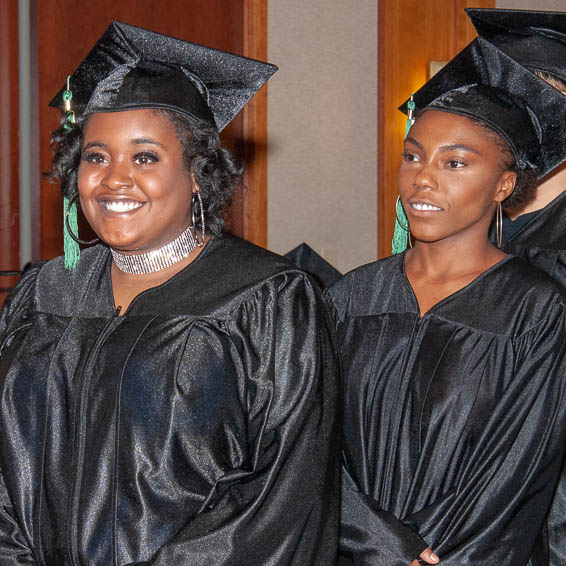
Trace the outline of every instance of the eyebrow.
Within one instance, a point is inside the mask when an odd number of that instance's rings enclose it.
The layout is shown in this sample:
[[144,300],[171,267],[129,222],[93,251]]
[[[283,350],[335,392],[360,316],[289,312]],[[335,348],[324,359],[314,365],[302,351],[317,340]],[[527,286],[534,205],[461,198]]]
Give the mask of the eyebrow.
[[[464,144],[453,144],[451,145],[441,146],[438,151],[444,151],[463,150],[471,152],[483,157],[483,154],[479,151],[472,147],[468,146]],[[418,141],[411,137],[407,137],[405,141],[406,143],[408,142],[414,145],[418,148],[422,150],[424,149],[422,145]]]
[[[146,144],[155,145],[163,149],[166,149],[164,145],[156,141],[151,138],[142,137],[140,138],[136,138],[131,141],[132,144],[137,145],[144,145]],[[105,144],[99,141],[92,141],[83,146],[83,151],[87,150],[94,147],[102,148],[106,148],[108,144]]]
[[131,143],[135,144],[136,145],[144,145],[146,144],[155,145],[162,148],[162,149],[166,149],[164,145],[151,138],[141,137],[142,138],[137,138],[133,139]]
[[96,147],[103,148],[107,146],[101,142],[95,141],[93,141],[88,143],[81,149],[84,151],[94,147]]

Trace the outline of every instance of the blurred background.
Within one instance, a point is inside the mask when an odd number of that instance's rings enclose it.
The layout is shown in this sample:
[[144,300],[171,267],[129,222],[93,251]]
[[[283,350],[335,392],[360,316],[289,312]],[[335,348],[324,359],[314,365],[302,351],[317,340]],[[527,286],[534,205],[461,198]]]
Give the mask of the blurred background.
[[[467,6],[566,11],[566,0],[297,0],[98,0],[94,3],[71,0],[0,0],[0,270],[18,270],[29,262],[62,254],[62,205],[58,187],[45,182],[40,174],[50,166],[49,132],[58,125],[59,113],[47,104],[113,19],[273,63],[281,69],[223,134],[224,141],[246,161],[246,190],[237,196],[227,221],[232,232],[282,254],[304,241],[342,272],[389,254],[393,227],[397,176],[405,118],[395,108],[426,81],[433,69],[447,61],[476,36],[463,10]],[[0,300],[17,278],[0,277]],[[81,234],[89,229],[81,224]]]

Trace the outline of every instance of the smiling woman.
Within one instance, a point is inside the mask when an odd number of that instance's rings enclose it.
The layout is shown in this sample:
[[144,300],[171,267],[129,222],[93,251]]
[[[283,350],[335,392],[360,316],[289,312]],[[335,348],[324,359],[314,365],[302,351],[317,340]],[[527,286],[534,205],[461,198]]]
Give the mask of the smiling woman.
[[184,164],[183,151],[175,130],[170,121],[153,110],[141,109],[116,113],[98,113],[90,117],[83,129],[83,144],[78,176],[78,185],[81,207],[89,223],[98,236],[114,250],[132,253],[151,251],[171,241],[184,231],[190,225],[191,195],[198,190]]
[[527,199],[537,172],[541,175],[558,164],[548,159],[550,138],[540,134],[553,125],[545,122],[545,104],[562,105],[561,115],[565,114],[566,102],[540,83],[518,96],[515,87],[538,79],[496,51],[487,53],[475,43],[413,97],[420,111],[407,137],[399,173],[399,191],[412,239],[412,249],[353,271],[329,290],[343,359],[344,385],[344,482],[342,508],[341,564],[396,566],[427,564],[485,566],[548,565],[548,539],[543,526],[552,513],[551,503],[559,482],[566,441],[566,295],[554,281],[519,258],[508,256],[489,242],[488,231],[496,210],[511,200]]
[[219,133],[276,69],[272,66],[114,22],[55,99],[64,111],[61,127],[53,134],[54,159],[50,175],[62,185],[69,238],[78,239],[73,219],[77,202],[102,243],[83,251],[79,259],[67,245],[68,256],[30,267],[5,305],[0,322],[0,564],[30,564],[88,566],[234,564],[291,565],[332,564],[336,557],[339,504],[338,365],[331,321],[319,290],[304,273],[284,259],[222,231],[222,216],[243,173],[235,158],[220,145]]

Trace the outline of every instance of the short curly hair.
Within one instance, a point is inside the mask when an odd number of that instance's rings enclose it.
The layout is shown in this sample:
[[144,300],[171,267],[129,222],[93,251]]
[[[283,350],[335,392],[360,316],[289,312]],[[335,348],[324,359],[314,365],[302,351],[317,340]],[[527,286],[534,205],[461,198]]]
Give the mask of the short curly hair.
[[500,163],[501,171],[510,171],[516,173],[516,180],[514,188],[512,192],[502,203],[503,208],[507,210],[511,210],[525,205],[535,197],[538,182],[536,169],[531,169],[521,170],[519,169],[515,158],[509,146],[502,136],[485,123],[480,120],[473,118],[468,118],[475,124],[481,128],[490,140],[494,142],[500,150]]
[[[175,128],[183,153],[184,164],[188,172],[194,174],[204,206],[206,231],[212,234],[220,234],[224,224],[223,213],[230,205],[235,191],[242,184],[243,166],[221,143],[218,132],[215,126],[203,120],[191,118],[173,110],[154,109],[154,111],[169,120]],[[51,182],[59,182],[64,196],[71,199],[78,191],[77,177],[80,164],[84,129],[90,116],[82,117],[69,129],[68,123],[63,117],[59,128],[51,133],[51,145],[53,157],[50,169],[44,176]],[[200,230],[200,216],[197,215],[196,228]]]

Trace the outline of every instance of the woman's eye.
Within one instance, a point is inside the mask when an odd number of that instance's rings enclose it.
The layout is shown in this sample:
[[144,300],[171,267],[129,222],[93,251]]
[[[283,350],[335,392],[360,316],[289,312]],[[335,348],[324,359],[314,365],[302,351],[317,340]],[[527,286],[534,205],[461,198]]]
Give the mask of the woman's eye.
[[462,161],[458,159],[453,159],[448,162],[448,166],[451,168],[455,169],[457,168],[461,168],[465,166],[465,163]]
[[106,158],[103,154],[96,152],[85,152],[82,157],[83,161],[85,161],[89,163],[98,164],[102,164],[106,162]]
[[159,157],[157,154],[150,152],[142,152],[144,153],[139,153],[134,156],[134,163],[140,165],[147,165],[159,161]]
[[404,152],[401,154],[404,160],[410,162],[414,162],[419,160],[418,156],[414,154],[406,152]]

